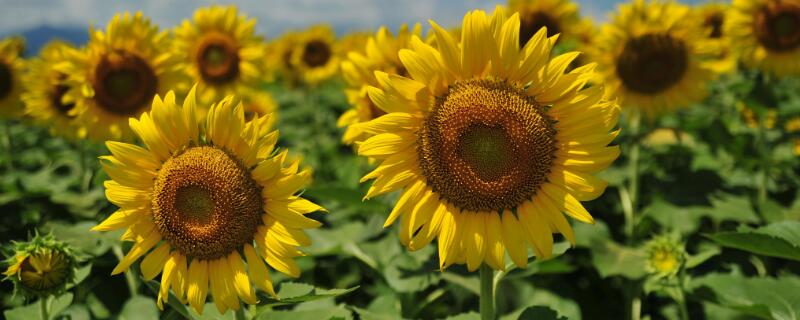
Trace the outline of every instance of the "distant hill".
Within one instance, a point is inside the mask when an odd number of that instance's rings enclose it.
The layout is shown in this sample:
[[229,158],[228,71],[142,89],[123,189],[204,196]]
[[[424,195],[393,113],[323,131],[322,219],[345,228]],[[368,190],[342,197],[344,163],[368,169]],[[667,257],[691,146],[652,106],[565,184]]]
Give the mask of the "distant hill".
[[14,35],[22,35],[26,40],[26,55],[29,56],[37,54],[41,48],[49,41],[55,39],[59,39],[73,44],[80,45],[86,43],[88,40],[88,29],[84,27],[53,27],[45,25],[37,27],[19,32],[7,33],[3,33],[2,37]]

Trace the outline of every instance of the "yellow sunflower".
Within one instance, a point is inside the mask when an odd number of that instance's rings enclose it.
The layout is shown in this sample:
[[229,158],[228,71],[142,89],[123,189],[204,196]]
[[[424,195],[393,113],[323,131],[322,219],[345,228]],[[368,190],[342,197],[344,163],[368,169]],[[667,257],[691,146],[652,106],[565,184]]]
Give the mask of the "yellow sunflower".
[[779,75],[800,74],[800,0],[734,0],[732,6],[725,19],[724,32],[730,39],[733,49],[746,65]]
[[315,85],[336,75],[339,69],[340,59],[338,55],[338,48],[333,30],[327,25],[316,25],[303,32],[299,35],[291,54],[291,64],[305,84]]
[[599,64],[598,71],[603,77],[609,89],[617,95],[624,107],[639,110],[651,117],[663,112],[701,100],[707,95],[706,84],[716,75],[708,61],[713,58],[713,47],[704,36],[700,22],[691,15],[690,7],[672,2],[634,0],[632,3],[621,5],[616,15],[612,17],[611,22],[603,27],[594,47],[592,59]]
[[274,40],[265,46],[266,65],[269,72],[290,85],[295,85],[299,82],[297,71],[292,62],[293,51],[299,38],[299,33],[292,31],[284,33],[281,37]]
[[386,221],[385,227],[400,219],[400,241],[412,250],[418,250],[438,237],[439,263],[444,268],[454,263],[465,263],[470,271],[485,263],[495,269],[503,269],[505,251],[517,266],[526,267],[529,245],[540,259],[552,256],[553,233],[562,233],[571,243],[575,241],[573,230],[562,212],[582,222],[592,223],[593,219],[580,202],[596,198],[605,190],[606,183],[593,175],[611,164],[619,154],[618,146],[606,146],[618,135],[614,130],[620,109],[614,102],[605,100],[603,85],[585,87],[594,65],[583,66],[566,73],[565,69],[579,54],[572,52],[551,58],[550,53],[557,39],[542,29],[521,49],[518,40],[520,20],[516,13],[508,19],[499,7],[490,18],[481,10],[468,13],[464,19],[460,43],[433,21],[436,47],[424,43],[418,36],[412,36],[409,49],[400,49],[399,56],[410,77],[375,72],[380,87],[369,87],[369,94],[375,105],[388,114],[368,122],[353,125],[371,136],[359,144],[358,153],[380,163],[375,170],[363,177],[362,181],[375,179],[365,199],[401,189],[401,195]]
[[421,37],[421,27],[418,23],[411,31],[406,24],[401,27],[396,37],[385,27],[380,28],[374,37],[370,37],[364,46],[358,51],[351,51],[341,65],[343,76],[347,84],[345,94],[352,108],[341,115],[338,121],[338,127],[347,127],[342,139],[344,143],[351,144],[360,140],[363,134],[350,125],[371,120],[385,114],[381,109],[376,107],[369,98],[367,92],[369,86],[380,86],[374,71],[381,71],[389,74],[409,76],[398,55],[398,51],[409,47],[412,34]]
[[90,29],[90,38],[85,50],[69,50],[65,54],[65,61],[56,66],[57,71],[69,75],[64,81],[69,88],[62,98],[64,104],[74,104],[79,121],[87,127],[87,134],[90,139],[97,141],[112,139],[128,140],[132,138],[132,133],[127,124],[130,117],[136,117],[149,109],[154,96],[158,94],[163,94],[170,88],[175,88],[184,82],[179,68],[170,49],[170,40],[166,32],[161,32],[140,12],[133,14],[127,13],[115,15],[106,27],[105,31]]
[[69,88],[64,82],[67,76],[53,68],[56,64],[64,60],[65,51],[73,48],[69,44],[59,41],[52,41],[42,49],[39,57],[30,61],[27,70],[22,79],[26,89],[22,94],[21,98],[25,104],[26,113],[42,126],[50,128],[50,132],[55,135],[59,135],[75,139],[83,139],[86,133],[85,128],[76,121],[77,111],[74,107],[74,103],[65,103],[61,100]]
[[579,9],[577,4],[569,0],[509,0],[508,5],[509,9],[514,12],[518,12],[520,16],[520,25],[519,36],[520,46],[524,46],[542,27],[547,27],[548,36],[561,34],[560,39],[566,38],[571,39],[575,34],[575,26],[579,24]]
[[22,111],[20,99],[20,95],[23,89],[21,78],[25,64],[23,60],[20,56],[18,41],[14,38],[0,39],[0,118],[7,117],[13,117],[19,115]]
[[289,276],[298,277],[301,272],[292,258],[303,255],[296,247],[311,244],[303,229],[319,227],[320,223],[304,215],[323,208],[295,194],[310,180],[311,170],[300,168],[300,161],[287,161],[287,151],[274,153],[277,133],[267,127],[269,116],[256,116],[249,122],[244,121],[244,108],[230,96],[210,107],[205,126],[198,123],[194,88],[179,107],[171,90],[162,100],[156,95],[151,111],[143,114],[140,119],[131,119],[130,125],[147,147],[108,141],[107,146],[113,155],[101,157],[101,164],[112,180],[105,181],[107,199],[121,208],[92,230],[101,231],[128,228],[122,238],[135,243],[111,274],[122,273],[143,256],[140,266],[143,277],[149,281],[161,273],[161,284],[158,301],[159,306],[167,300],[169,288],[201,314],[209,291],[214,297],[214,302],[221,313],[229,309],[238,310],[240,306],[239,298],[250,305],[258,302],[252,285],[275,296],[266,265]]
[[341,53],[341,56],[346,56],[346,54],[352,51],[359,51],[363,50],[368,41],[372,36],[371,32],[361,31],[354,31],[356,32],[351,32],[341,37],[339,41],[338,48]]
[[175,31],[175,49],[181,58],[181,64],[199,85],[198,91],[203,93],[199,100],[205,103],[218,100],[228,95],[237,94],[242,90],[257,87],[264,77],[264,40],[255,34],[255,20],[239,14],[235,6],[212,6],[195,11],[192,21],[186,20]]
[[736,69],[738,60],[736,56],[731,49],[730,39],[724,33],[723,27],[725,19],[725,15],[730,6],[724,3],[712,2],[695,7],[694,10],[701,22],[704,29],[704,33],[709,42],[716,47],[714,61],[711,65],[714,66],[717,72],[722,73],[732,72]]
[[254,90],[246,89],[241,92],[243,106],[245,114],[245,120],[248,121],[257,116],[261,116],[270,115],[267,125],[268,128],[273,128],[274,123],[277,118],[278,104],[270,93],[262,90]]

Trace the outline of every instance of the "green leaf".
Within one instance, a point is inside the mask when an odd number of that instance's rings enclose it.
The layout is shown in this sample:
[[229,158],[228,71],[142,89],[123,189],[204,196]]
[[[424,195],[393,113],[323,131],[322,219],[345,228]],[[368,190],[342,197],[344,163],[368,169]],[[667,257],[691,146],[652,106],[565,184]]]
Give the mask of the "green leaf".
[[567,317],[559,317],[557,312],[547,307],[543,306],[536,306],[532,307],[528,307],[519,317],[518,320],[567,320]]
[[447,317],[446,320],[479,320],[481,319],[480,314],[473,312],[469,312],[467,313],[463,313],[458,315]]
[[[176,297],[172,291],[169,291],[168,296],[167,304],[174,310],[184,317],[188,319],[192,319],[188,308]],[[143,281],[146,286],[155,294],[158,295],[160,288],[160,283],[153,280],[148,281]]]
[[690,269],[695,267],[701,264],[711,258],[717,255],[721,252],[720,247],[713,246],[705,249],[694,255],[690,255],[687,259],[685,264],[685,268]]
[[159,316],[159,311],[154,300],[143,296],[134,296],[125,303],[119,317],[120,320],[133,320],[140,319],[144,320],[149,319],[157,319]]
[[750,252],[757,254],[800,261],[800,222],[796,221],[783,221],[756,229],[743,229],[737,232],[722,232],[706,236],[720,245]]
[[727,194],[720,194],[709,199],[709,200],[712,205],[712,208],[708,209],[706,213],[712,220],[719,222],[727,220],[751,223],[757,223],[759,219],[753,207],[751,202],[747,196],[738,196]]
[[40,309],[38,300],[36,302],[4,311],[3,314],[7,320],[24,320],[41,319]]
[[643,215],[651,217],[662,226],[670,230],[674,230],[684,234],[688,234],[696,230],[699,226],[704,208],[698,207],[679,207],[662,200],[656,200],[643,210]]
[[711,290],[711,301],[746,314],[764,319],[800,320],[800,278],[793,276],[788,276],[776,278],[745,278],[739,275],[729,274],[712,274],[692,280],[690,285],[698,295],[705,295],[704,289]]
[[307,284],[290,282],[282,283],[278,294],[279,300],[275,300],[273,297],[262,296],[262,301],[261,306],[269,305],[274,306],[293,304],[335,297],[347,294],[356,290],[359,288],[358,286],[346,289],[329,289],[329,290],[317,288]]
[[617,275],[632,279],[637,279],[643,277],[646,273],[645,266],[646,254],[640,249],[623,246],[612,241],[598,242],[592,248],[593,263],[601,277],[607,277]]
[[224,320],[222,319],[232,320],[236,317],[233,311],[229,310],[224,314],[220,314],[214,303],[210,302],[204,305],[203,310],[203,314],[201,315],[197,313],[191,307],[189,310],[191,317],[190,319],[203,320]]
[[73,295],[71,292],[67,292],[57,297],[50,302],[50,309],[49,311],[50,315],[50,319],[57,315],[68,307],[72,303],[73,299]]
[[267,311],[258,315],[255,319],[274,320],[322,320],[345,319],[353,319],[352,312],[342,306],[338,306],[334,307],[304,310],[276,311]]

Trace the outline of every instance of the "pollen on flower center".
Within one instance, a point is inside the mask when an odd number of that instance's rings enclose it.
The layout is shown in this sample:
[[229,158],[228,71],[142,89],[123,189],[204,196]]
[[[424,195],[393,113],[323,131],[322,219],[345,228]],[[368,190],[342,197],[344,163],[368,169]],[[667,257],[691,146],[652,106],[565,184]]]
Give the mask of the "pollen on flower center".
[[136,115],[141,109],[149,104],[157,92],[158,84],[158,79],[154,71],[146,61],[135,54],[129,52],[118,50],[103,56],[94,71],[94,76],[92,80],[96,99],[101,108],[113,114],[124,116]]
[[688,51],[685,43],[667,34],[657,33],[649,33],[628,40],[622,52],[617,59],[617,66],[616,71],[625,87],[635,92],[645,94],[653,94],[661,92],[678,83],[683,77],[689,67],[689,60]]
[[236,79],[239,75],[240,71],[239,67],[240,59],[238,49],[234,41],[228,36],[218,33],[212,33],[205,35],[197,51],[197,63],[202,77],[205,81],[216,84],[226,83]]
[[546,181],[556,150],[555,130],[543,107],[521,89],[499,80],[468,80],[454,83],[445,95],[436,99],[431,112],[418,134],[419,141],[418,154],[423,175],[433,190],[459,208],[475,211],[494,211],[513,208],[531,198],[541,184]]
[[13,76],[12,72],[10,68],[7,64],[0,61],[0,101],[4,98],[12,91],[13,83]]
[[248,169],[228,152],[215,147],[204,146],[190,148],[166,161],[159,172],[153,189],[152,208],[155,223],[166,240],[183,254],[200,259],[215,259],[225,256],[253,239],[256,229],[261,223],[262,207],[261,188],[252,178]]
[[318,40],[314,40],[307,43],[304,48],[302,58],[303,62],[307,65],[311,67],[320,67],[326,64],[332,55],[331,49],[328,44],[322,41]]
[[778,51],[787,51],[792,50],[800,46],[800,6],[783,3],[773,3],[765,7],[757,15],[755,21],[755,34],[761,44],[769,50]]

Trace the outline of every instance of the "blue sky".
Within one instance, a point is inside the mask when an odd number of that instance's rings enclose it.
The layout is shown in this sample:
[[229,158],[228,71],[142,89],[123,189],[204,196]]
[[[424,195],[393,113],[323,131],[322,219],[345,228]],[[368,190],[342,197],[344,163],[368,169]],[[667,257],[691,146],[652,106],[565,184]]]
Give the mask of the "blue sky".
[[[373,30],[382,25],[387,25],[393,29],[403,23],[425,22],[429,17],[444,25],[453,25],[459,22],[465,12],[472,9],[490,9],[502,1],[472,0],[411,0],[407,1],[391,0],[251,0],[229,1],[151,0],[136,1],[132,0],[1,0],[4,10],[0,11],[0,35],[16,33],[42,26],[58,28],[84,28],[91,24],[102,26],[117,12],[141,10],[163,28],[170,27],[191,16],[195,8],[212,4],[235,4],[250,16],[258,19],[257,27],[260,33],[269,36],[275,36],[288,29],[299,28],[315,23],[323,22],[332,24],[339,33],[354,30]],[[602,21],[619,1],[609,0],[592,1],[580,0],[582,14],[590,16]]]

